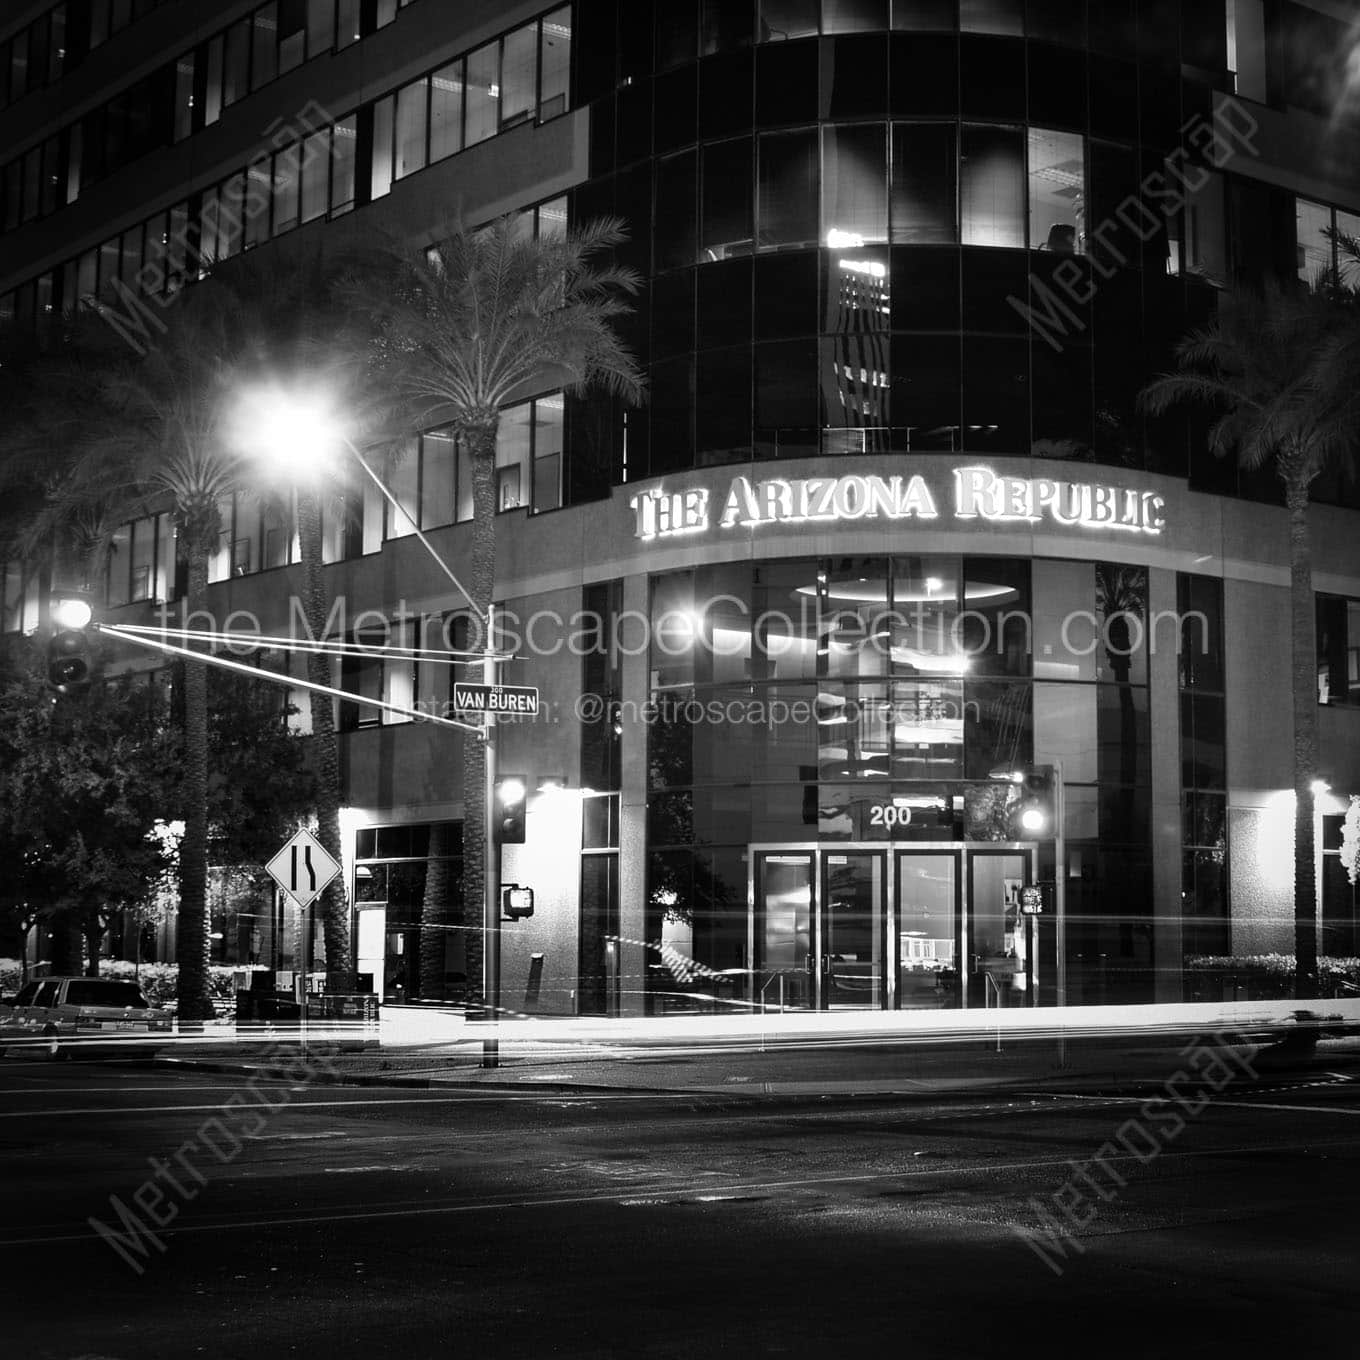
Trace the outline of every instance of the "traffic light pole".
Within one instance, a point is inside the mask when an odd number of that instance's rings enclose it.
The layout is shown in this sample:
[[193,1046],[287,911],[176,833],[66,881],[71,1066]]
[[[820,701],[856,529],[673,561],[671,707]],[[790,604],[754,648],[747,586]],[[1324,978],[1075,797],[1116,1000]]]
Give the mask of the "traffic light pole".
[[[1053,782],[1055,881],[1054,894],[1055,950],[1055,1003],[1060,1010],[1066,1006],[1067,989],[1066,952],[1066,887],[1067,873],[1065,835],[1065,788],[1062,762],[1056,759],[1052,762]],[[1067,1056],[1064,1017],[1060,1015],[1058,1031],[1058,1062],[1060,1067],[1066,1066]]]
[[[482,986],[483,1006],[492,1024],[499,1026],[500,1009],[501,935],[500,929],[499,884],[501,865],[500,839],[496,805],[496,717],[489,703],[484,716],[484,813],[485,817]],[[488,609],[482,682],[493,687],[498,681],[498,666],[492,650],[495,614],[493,605]],[[483,1040],[482,1068],[493,1069],[499,1066],[498,1039],[492,1037]]]

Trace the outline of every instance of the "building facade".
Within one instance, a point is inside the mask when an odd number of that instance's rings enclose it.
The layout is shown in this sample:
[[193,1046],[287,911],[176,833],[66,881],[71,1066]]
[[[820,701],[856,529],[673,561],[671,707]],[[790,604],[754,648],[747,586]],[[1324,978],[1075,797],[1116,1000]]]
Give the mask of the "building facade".
[[[1148,418],[1137,394],[1232,283],[1313,277],[1338,262],[1326,229],[1360,230],[1360,30],[1354,4],[1168,0],[783,0],[506,6],[429,1],[128,5],[30,5],[0,29],[9,78],[0,179],[0,314],[33,323],[99,295],[132,340],[154,344],[156,314],[216,260],[254,249],[305,255],[362,218],[428,243],[453,204],[470,224],[515,211],[529,232],[614,214],[631,232],[620,254],[644,282],[624,336],[649,376],[643,407],[543,390],[506,409],[497,456],[497,579],[510,681],[540,688],[543,713],[499,723],[499,766],[529,788],[526,843],[503,847],[502,881],[535,888],[535,915],[502,926],[503,1005],[512,1012],[596,1014],[1172,1001],[1204,994],[1205,959],[1292,952],[1292,807],[1287,523],[1273,479],[1211,456],[1199,413]],[[417,522],[457,571],[469,550],[470,480],[454,440],[429,430],[385,474],[409,518],[368,494],[326,530],[335,637],[401,642],[415,657],[346,659],[335,675],[354,694],[445,713],[454,669],[436,659],[467,636],[459,600],[410,531]],[[458,884],[462,798],[456,734],[339,704],[356,964],[389,1000],[411,999],[430,857]],[[1312,517],[1319,667],[1319,932],[1324,955],[1358,954],[1355,896],[1340,855],[1343,822],[1360,779],[1360,500],[1340,474],[1318,484]],[[225,505],[211,610],[275,633],[292,626],[297,553],[290,513],[245,499]],[[178,608],[170,517],[125,526],[103,587],[111,616],[144,623]],[[5,564],[5,629],[38,627],[47,583]],[[466,982],[462,941],[480,918],[452,903],[444,996]],[[221,953],[240,963],[241,926],[223,922]]]

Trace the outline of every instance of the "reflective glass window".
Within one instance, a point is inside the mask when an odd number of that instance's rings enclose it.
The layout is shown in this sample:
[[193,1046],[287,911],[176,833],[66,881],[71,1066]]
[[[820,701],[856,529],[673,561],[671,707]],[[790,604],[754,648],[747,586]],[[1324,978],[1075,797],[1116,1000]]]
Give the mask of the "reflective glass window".
[[804,253],[758,257],[754,264],[755,287],[755,326],[757,339],[776,339],[814,334],[818,328],[818,254],[808,250]]
[[889,7],[888,0],[822,0],[822,29],[827,34],[879,31],[888,28]]
[[888,204],[886,126],[876,124],[850,127],[824,127],[823,132],[822,202],[822,241],[833,248],[853,247],[872,242],[885,242],[888,238]]
[[899,30],[952,30],[958,27],[958,0],[892,0],[892,27]]
[[961,446],[960,417],[960,389],[961,379],[959,343],[954,336],[892,336],[891,357],[893,448],[906,452],[929,451],[957,451]]
[[761,43],[786,40],[818,34],[819,0],[759,0],[759,9],[757,41]]
[[702,466],[750,460],[751,453],[751,346],[744,344],[722,349],[704,350],[696,357],[696,391],[695,445],[696,463]]
[[337,27],[336,48],[342,49],[359,40],[361,36],[361,0],[337,0]]
[[817,341],[809,339],[758,344],[755,348],[755,436],[761,457],[802,457],[818,451]]
[[886,36],[845,35],[822,44],[820,95],[820,117],[824,119],[847,120],[885,116],[888,111],[888,62],[889,44]]
[[697,53],[698,31],[698,0],[657,0],[655,11],[655,64],[658,71],[695,59]]
[[335,45],[336,4],[334,0],[307,0],[307,56],[312,57],[328,51]]
[[751,45],[753,11],[750,3],[733,5],[729,0],[701,0],[700,55],[705,56]]
[[960,0],[960,27],[965,32],[985,33],[1020,36],[1024,31],[1024,0]]
[[1306,283],[1314,283],[1332,266],[1332,244],[1324,233],[1332,226],[1332,213],[1329,207],[1300,198],[1296,200],[1297,271],[1300,280]]
[[955,243],[958,239],[956,130],[953,124],[897,124],[892,127],[891,207],[891,240],[897,244]]
[[961,159],[961,229],[963,244],[1022,248],[1025,244],[1025,180],[1022,132],[1018,129],[965,125],[962,132]]
[[696,153],[691,151],[659,161],[656,168],[654,256],[656,271],[695,263],[696,250]]
[[758,140],[757,242],[761,249],[793,248],[815,246],[818,241],[818,146],[815,129],[795,132],[764,134]]
[[[738,259],[698,271],[697,348],[722,347],[750,342],[752,327],[752,304],[751,261]],[[748,398],[743,398],[741,404],[746,406]]]
[[703,170],[700,257],[701,261],[715,261],[750,253],[753,247],[752,202],[753,169],[752,164],[752,142],[748,137],[704,146],[702,161]]
[[280,0],[278,12],[278,69],[281,74],[301,64],[306,59],[308,0]]
[[1023,454],[1029,447],[1028,345],[1026,340],[975,336],[968,335],[963,339],[963,447],[969,451],[990,451]]
[[229,106],[245,96],[249,91],[250,34],[250,21],[244,18],[227,30],[225,45],[223,77],[223,105]]

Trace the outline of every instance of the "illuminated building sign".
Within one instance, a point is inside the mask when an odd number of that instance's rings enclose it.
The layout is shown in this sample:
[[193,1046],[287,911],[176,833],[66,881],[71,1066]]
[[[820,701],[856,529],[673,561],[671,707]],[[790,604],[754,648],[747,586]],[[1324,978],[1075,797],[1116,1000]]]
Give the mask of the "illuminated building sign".
[[[733,477],[721,501],[707,487],[670,492],[660,488],[638,492],[628,502],[635,515],[635,535],[643,540],[704,532],[715,524],[721,530],[778,523],[833,523],[871,519],[936,521],[941,517],[940,498],[922,474],[881,476],[849,474],[837,477],[773,478],[755,481],[744,475]],[[955,520],[1058,525],[1160,534],[1165,526],[1165,500],[1157,493],[1104,484],[999,474],[982,465],[954,469],[948,505]]]

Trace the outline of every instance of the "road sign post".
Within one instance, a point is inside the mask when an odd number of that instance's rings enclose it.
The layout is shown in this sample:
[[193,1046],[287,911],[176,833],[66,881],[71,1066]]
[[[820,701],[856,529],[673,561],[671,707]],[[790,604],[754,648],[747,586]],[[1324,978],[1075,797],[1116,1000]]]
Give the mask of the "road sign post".
[[302,911],[300,987],[300,1040],[303,1058],[307,1051],[307,978],[311,962],[312,947],[310,910],[315,902],[342,871],[342,867],[309,831],[304,829],[297,832],[266,865],[266,870],[278,885],[297,902]]

